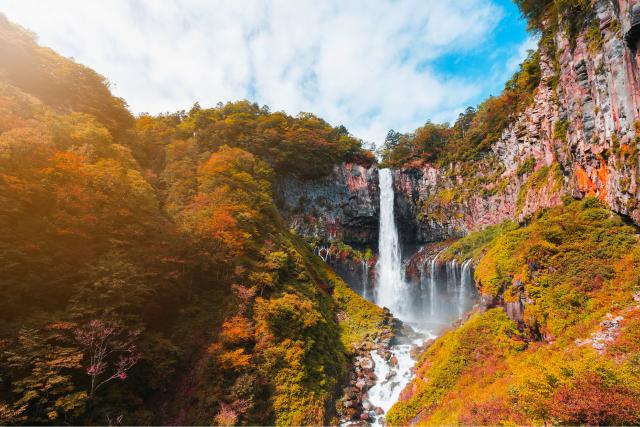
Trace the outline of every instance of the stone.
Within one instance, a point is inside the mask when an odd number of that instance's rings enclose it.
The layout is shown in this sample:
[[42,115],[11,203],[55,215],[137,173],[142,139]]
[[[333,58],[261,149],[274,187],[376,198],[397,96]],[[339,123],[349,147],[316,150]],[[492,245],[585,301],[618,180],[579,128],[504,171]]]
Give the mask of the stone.
[[391,367],[398,367],[398,360],[396,356],[392,356],[389,360],[389,363]]
[[374,410],[374,413],[379,416],[380,415],[384,414],[384,410],[380,407],[376,407]]

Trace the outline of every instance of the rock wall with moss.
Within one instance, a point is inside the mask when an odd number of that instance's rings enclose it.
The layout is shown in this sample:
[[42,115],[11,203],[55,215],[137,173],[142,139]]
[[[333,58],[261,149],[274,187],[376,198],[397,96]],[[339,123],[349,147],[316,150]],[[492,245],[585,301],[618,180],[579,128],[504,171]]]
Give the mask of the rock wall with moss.
[[[451,236],[458,237],[506,219],[522,221],[540,209],[561,204],[563,194],[579,198],[590,195],[596,196],[613,210],[640,223],[640,190],[638,186],[640,119],[640,88],[638,62],[638,32],[640,20],[640,4],[635,1],[594,0],[575,2],[543,1],[546,13],[539,12],[542,21],[536,29],[540,36],[539,54],[532,56],[537,84],[526,99],[525,107],[521,108],[508,97],[493,98],[477,108],[470,132],[482,131],[471,151],[452,159],[431,157],[432,149],[413,157],[406,157],[396,172],[396,185],[401,205],[408,213],[406,217],[414,220],[405,230],[406,238],[421,241],[435,241]],[[509,111],[500,120],[507,124],[503,129],[498,121],[494,132],[479,125],[479,119],[485,127],[503,110]],[[420,139],[420,129],[412,137]],[[508,83],[505,93],[511,93]]]

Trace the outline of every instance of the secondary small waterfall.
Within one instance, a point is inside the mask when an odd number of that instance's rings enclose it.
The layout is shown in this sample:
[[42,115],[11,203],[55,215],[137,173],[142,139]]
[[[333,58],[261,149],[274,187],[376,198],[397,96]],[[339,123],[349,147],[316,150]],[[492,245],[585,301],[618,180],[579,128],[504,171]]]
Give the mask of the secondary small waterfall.
[[378,305],[388,307],[397,317],[401,318],[405,315],[404,308],[407,304],[408,300],[407,286],[403,278],[401,252],[394,213],[394,202],[393,175],[389,169],[379,170],[380,202],[379,257],[377,264],[377,276],[378,274],[376,301]]

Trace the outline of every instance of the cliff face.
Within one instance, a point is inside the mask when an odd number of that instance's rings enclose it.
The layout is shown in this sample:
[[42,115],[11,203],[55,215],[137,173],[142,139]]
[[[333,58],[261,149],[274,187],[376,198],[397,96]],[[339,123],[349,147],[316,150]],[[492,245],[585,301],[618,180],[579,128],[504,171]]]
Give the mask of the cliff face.
[[335,167],[331,175],[318,180],[303,180],[293,177],[288,177],[277,182],[276,187],[278,206],[289,226],[303,236],[313,237],[325,243],[335,239],[355,244],[374,244],[377,240],[379,205],[378,170],[376,166],[367,167],[351,163],[344,163]]
[[562,30],[555,37],[555,49],[541,46],[541,83],[536,91],[532,105],[512,122],[485,157],[470,164],[455,164],[442,168],[430,164],[396,171],[396,180],[399,202],[410,221],[404,231],[409,239],[420,241],[434,241],[449,237],[458,237],[474,230],[509,219],[523,220],[538,210],[560,204],[564,195],[579,197],[595,195],[612,209],[640,223],[638,176],[638,125],[640,101],[640,1],[621,1],[599,0],[594,3],[594,12],[600,27],[586,29],[572,42]]

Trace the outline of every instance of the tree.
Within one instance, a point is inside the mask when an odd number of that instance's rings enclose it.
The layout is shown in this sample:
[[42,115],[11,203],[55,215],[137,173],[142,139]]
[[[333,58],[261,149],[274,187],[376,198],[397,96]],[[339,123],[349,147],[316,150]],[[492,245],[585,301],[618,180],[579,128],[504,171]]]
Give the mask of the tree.
[[74,383],[72,374],[81,368],[82,352],[75,346],[62,344],[59,333],[71,328],[69,323],[54,323],[43,331],[24,328],[19,331],[17,342],[4,353],[2,358],[10,370],[11,389],[18,397],[10,404],[0,405],[0,424],[31,422],[58,422],[61,415],[67,422],[69,416],[77,415],[83,412],[87,394]]
[[[115,379],[126,380],[128,371],[139,361],[141,354],[137,352],[135,343],[141,333],[140,329],[126,331],[118,321],[105,321],[96,319],[91,321],[75,330],[76,341],[80,344],[85,354],[86,372],[91,378],[89,397],[93,398],[97,390],[105,384]],[[111,374],[105,378],[100,379],[110,366],[112,367]]]

